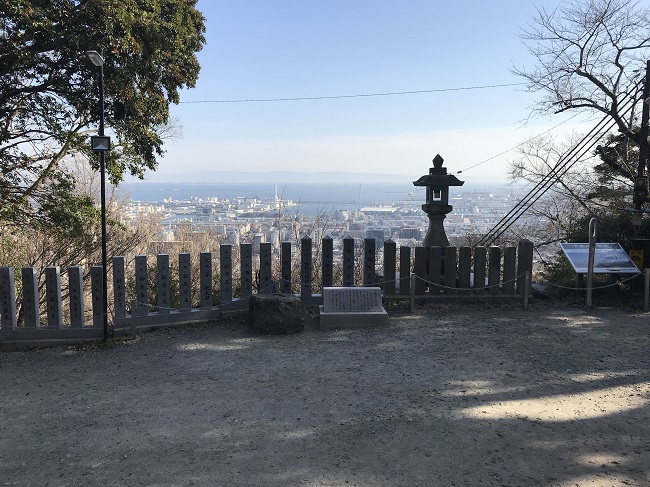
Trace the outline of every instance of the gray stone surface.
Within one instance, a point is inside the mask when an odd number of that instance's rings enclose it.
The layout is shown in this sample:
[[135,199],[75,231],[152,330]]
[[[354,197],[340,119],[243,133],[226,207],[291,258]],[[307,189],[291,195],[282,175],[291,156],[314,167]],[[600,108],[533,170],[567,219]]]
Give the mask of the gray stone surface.
[[384,325],[388,322],[388,316],[382,304],[381,288],[375,287],[357,288],[353,287],[325,287],[323,291],[323,304],[320,308],[320,329],[327,330],[343,328],[347,329],[362,328]]
[[256,333],[263,334],[291,334],[303,331],[306,314],[305,310],[301,303],[300,299],[292,295],[284,294],[275,294],[271,295],[254,295],[250,297],[249,304],[249,319],[251,326]]

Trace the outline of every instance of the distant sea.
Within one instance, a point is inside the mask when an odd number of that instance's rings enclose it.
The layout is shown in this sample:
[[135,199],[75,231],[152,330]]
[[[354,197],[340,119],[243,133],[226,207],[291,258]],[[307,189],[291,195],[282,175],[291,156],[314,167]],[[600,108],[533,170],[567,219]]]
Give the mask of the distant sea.
[[[289,200],[299,204],[296,210],[305,215],[326,214],[336,210],[356,210],[365,206],[397,204],[399,201],[410,200],[424,203],[425,190],[410,183],[370,183],[352,184],[330,183],[277,183],[213,182],[142,182],[124,182],[117,188],[133,201],[156,203],[168,198],[179,201],[189,201],[191,197],[204,198],[214,197],[231,200],[237,197],[256,197],[267,201],[273,199],[277,187],[277,197],[282,200]],[[452,188],[450,194],[464,189]],[[494,189],[499,188],[495,184]]]

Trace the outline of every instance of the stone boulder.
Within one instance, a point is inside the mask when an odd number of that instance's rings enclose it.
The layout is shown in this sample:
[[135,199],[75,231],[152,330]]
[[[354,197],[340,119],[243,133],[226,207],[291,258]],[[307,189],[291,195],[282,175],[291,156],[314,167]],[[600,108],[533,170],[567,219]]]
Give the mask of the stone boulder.
[[254,331],[259,334],[291,334],[300,332],[304,330],[304,324],[306,317],[306,313],[299,298],[293,295],[287,294],[271,294],[267,295],[254,295],[249,298],[249,317],[250,323]]

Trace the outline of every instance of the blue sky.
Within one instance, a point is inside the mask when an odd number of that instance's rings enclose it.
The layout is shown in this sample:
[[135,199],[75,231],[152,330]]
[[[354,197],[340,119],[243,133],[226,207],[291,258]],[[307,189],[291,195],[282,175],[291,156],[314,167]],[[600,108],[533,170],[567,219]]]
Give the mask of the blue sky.
[[[454,2],[435,0],[245,0],[229,1],[199,0],[198,7],[207,19],[207,45],[198,55],[202,68],[196,88],[182,92],[182,103],[171,110],[183,127],[183,138],[166,143],[167,152],[155,173],[147,173],[147,179],[164,180],[182,178],[194,171],[215,170],[272,171],[352,171],[402,175],[410,181],[427,172],[435,153],[441,153],[450,172],[467,169],[567,119],[559,116],[526,120],[535,96],[521,91],[521,86],[386,96],[270,102],[198,103],[193,102],[331,96],[446,89],[517,83],[522,81],[508,71],[513,66],[532,66],[533,62],[517,35],[535,14],[535,4],[524,0],[458,0]],[[511,152],[463,173],[465,181],[504,182],[506,162],[517,156]],[[582,128],[573,124],[587,117],[579,117],[555,130],[559,133]],[[535,2],[548,8],[556,7],[558,1]]]

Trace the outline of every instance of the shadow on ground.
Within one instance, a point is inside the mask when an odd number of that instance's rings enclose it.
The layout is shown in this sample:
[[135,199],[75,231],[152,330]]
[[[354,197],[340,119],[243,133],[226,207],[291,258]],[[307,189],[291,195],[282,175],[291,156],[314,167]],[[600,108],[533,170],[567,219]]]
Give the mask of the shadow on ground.
[[231,322],[152,333],[109,348],[57,349],[0,354],[3,399],[0,404],[0,475],[5,485],[145,485],[150,486],[233,485],[285,486],[298,485],[414,486],[419,485],[650,485],[650,389],[648,316],[624,311],[533,307],[526,311],[497,307],[485,309],[430,308],[412,316],[393,316],[389,326],[369,330],[322,333],[314,325],[298,336],[254,337],[245,324]]

